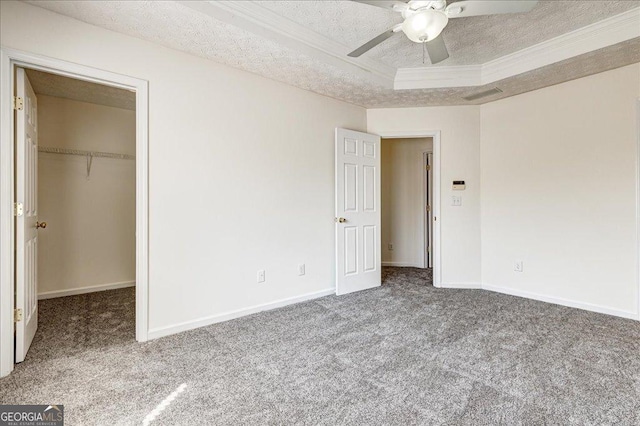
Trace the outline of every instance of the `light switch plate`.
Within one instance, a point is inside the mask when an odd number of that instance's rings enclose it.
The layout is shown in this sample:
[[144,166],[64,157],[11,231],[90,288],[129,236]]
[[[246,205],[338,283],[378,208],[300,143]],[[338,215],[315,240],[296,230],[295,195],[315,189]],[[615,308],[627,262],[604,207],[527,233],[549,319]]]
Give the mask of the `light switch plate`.
[[514,271],[517,272],[523,272],[523,261],[519,260],[514,262]]

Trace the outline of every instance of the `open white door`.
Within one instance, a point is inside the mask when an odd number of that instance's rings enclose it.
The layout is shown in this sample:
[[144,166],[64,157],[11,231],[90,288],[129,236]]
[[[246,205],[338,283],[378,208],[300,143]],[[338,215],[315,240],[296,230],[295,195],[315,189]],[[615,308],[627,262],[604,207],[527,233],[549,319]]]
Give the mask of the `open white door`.
[[38,153],[37,130],[37,100],[34,92],[23,68],[17,68],[16,73],[17,92],[16,129],[16,203],[16,306],[17,312],[15,350],[15,363],[23,361],[36,332],[38,320],[37,299],[37,265],[38,243],[37,233],[38,227],[43,225],[37,222],[38,215],[37,202],[37,165]]
[[340,295],[381,285],[381,259],[380,255],[381,239],[380,178],[380,136],[336,128],[336,158],[335,162],[336,180],[335,185],[336,205],[336,293]]

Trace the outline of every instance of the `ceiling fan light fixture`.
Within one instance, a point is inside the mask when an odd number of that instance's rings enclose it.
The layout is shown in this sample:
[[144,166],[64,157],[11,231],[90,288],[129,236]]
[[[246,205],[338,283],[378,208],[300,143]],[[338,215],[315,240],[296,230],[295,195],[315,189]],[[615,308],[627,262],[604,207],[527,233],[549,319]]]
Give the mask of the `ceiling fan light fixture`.
[[432,40],[439,36],[442,31],[448,23],[448,17],[444,12],[432,9],[417,11],[417,12],[406,18],[402,25],[402,30],[410,40],[419,43],[424,43]]

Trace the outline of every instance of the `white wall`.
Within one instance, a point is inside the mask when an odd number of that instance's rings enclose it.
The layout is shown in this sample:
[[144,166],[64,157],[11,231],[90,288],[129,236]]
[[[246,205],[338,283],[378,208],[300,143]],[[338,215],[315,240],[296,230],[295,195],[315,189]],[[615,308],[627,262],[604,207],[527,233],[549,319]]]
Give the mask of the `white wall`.
[[[88,180],[86,157],[45,153],[39,153],[38,184],[39,220],[47,222],[47,228],[39,231],[38,284],[40,297],[52,297],[109,286],[135,283],[135,161],[94,157]],[[38,95],[39,146],[130,154],[135,154],[135,111],[47,96]]]
[[[20,2],[0,2],[2,45],[149,80],[149,112],[150,288],[149,321],[152,337],[175,330],[174,325],[188,326],[198,320],[209,320],[218,315],[301,295],[334,289],[334,127],[366,130],[366,111],[362,108],[341,102],[134,38],[99,28]],[[266,283],[256,284],[257,269],[266,269]],[[306,263],[306,276],[297,276],[297,263]]]
[[[391,266],[405,266],[424,267],[425,253],[425,205],[426,189],[424,183],[423,153],[433,151],[433,138],[416,138],[414,139],[382,139],[381,150],[381,193],[382,215],[382,263]],[[389,244],[393,244],[393,250],[389,250]]]
[[[482,282],[503,291],[571,304],[625,316],[635,316],[638,309],[638,290],[636,280],[636,172],[637,142],[636,101],[640,95],[640,64],[625,67],[484,105],[481,109],[482,229]],[[514,273],[514,260],[524,261],[524,273]]]
[[[441,233],[442,281],[443,285],[480,285],[481,274],[480,269],[480,106],[461,106],[459,107],[439,107],[380,109],[371,109],[367,111],[367,126],[369,132],[389,134],[395,132],[441,130],[441,218]],[[463,205],[458,207],[451,206],[452,180],[465,180],[467,184],[466,191],[456,191],[456,195],[463,196]]]
[[39,132],[39,145],[44,146],[93,151],[103,151],[134,155],[136,150],[135,141],[135,111],[126,109],[107,106],[38,94],[39,118],[38,122]]

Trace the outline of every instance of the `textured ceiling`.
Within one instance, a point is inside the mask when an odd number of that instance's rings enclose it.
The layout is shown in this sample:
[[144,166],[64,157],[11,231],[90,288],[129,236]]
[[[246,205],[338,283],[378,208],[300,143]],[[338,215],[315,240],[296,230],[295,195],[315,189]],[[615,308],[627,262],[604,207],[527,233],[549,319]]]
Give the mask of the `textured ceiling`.
[[[218,20],[173,1],[30,1],[30,3],[85,22],[209,59],[324,95],[370,108],[389,107],[478,104],[506,97],[640,61],[640,39],[636,39],[481,87],[409,90],[392,90],[375,83],[364,73],[348,72],[312,57]],[[638,1],[563,1],[541,3],[531,13],[540,14],[546,10],[555,17],[549,22],[541,18],[525,22],[522,17],[477,17],[452,20],[445,35],[453,62],[463,58],[474,63],[506,54],[638,6]],[[284,7],[281,3],[297,5],[289,18],[302,20],[303,15],[309,15],[307,25],[312,31],[316,25],[330,35],[335,24],[344,32],[353,31],[349,42],[346,35],[339,41],[354,47],[396,22],[395,14],[379,8],[350,2],[307,1],[303,2],[259,2],[263,6],[273,10]],[[416,53],[421,66],[422,55],[421,48],[397,36],[370,53],[386,63],[395,54],[401,60],[416,61],[410,49],[419,49]],[[501,94],[471,102],[461,97],[496,86],[504,90]],[[314,10],[332,10],[333,16],[325,11],[322,19],[314,19]],[[401,50],[394,43],[405,46],[405,54],[397,54],[394,50]],[[477,31],[484,31],[485,38],[478,37]],[[398,62],[394,66],[410,64]]]
[[36,94],[46,95],[102,105],[132,110],[135,110],[135,93],[126,90],[80,80],[40,71],[27,69],[27,74],[30,82]]
[[[621,13],[639,6],[639,1],[575,1],[541,1],[528,13],[450,19],[443,35],[451,57],[435,66],[468,65],[481,64]],[[402,14],[378,7],[347,1],[261,1],[259,4],[293,21],[304,25],[316,32],[348,46],[351,51],[394,25],[402,22]],[[424,66],[422,62],[422,46],[407,39],[401,32],[390,39],[364,54],[395,68]]]

